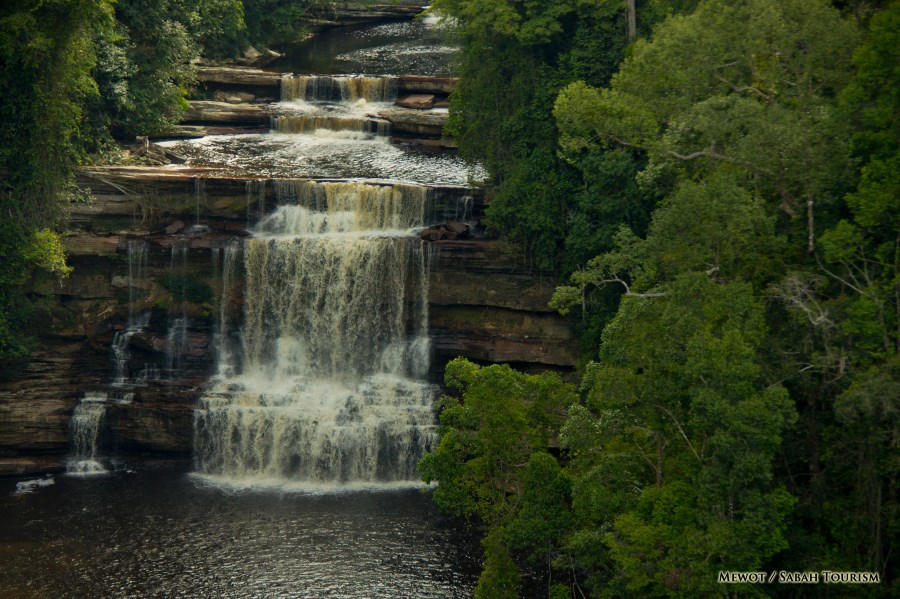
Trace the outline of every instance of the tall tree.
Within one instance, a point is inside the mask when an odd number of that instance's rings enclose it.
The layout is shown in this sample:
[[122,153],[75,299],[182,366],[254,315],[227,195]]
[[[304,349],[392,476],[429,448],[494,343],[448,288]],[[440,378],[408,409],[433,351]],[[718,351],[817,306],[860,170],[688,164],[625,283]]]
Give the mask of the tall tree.
[[833,211],[842,178],[848,173],[846,130],[841,120],[835,118],[831,98],[848,82],[850,56],[856,40],[853,26],[823,1],[799,1],[753,0],[749,2],[705,1],[689,16],[670,18],[657,29],[651,41],[639,41],[608,89],[598,90],[580,83],[569,86],[558,98],[555,111],[562,133],[561,144],[564,152],[573,153],[595,145],[638,148],[648,151],[651,163],[643,173],[645,182],[664,186],[676,176],[697,176],[718,166],[742,170],[749,185],[774,201],[791,219],[805,213],[807,250],[814,251],[817,205]]

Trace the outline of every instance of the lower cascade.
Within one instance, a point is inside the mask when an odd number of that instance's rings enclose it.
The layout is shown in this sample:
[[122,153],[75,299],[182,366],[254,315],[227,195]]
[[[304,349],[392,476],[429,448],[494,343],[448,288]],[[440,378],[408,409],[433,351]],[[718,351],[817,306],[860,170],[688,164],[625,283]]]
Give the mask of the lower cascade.
[[278,191],[281,198],[291,200],[261,220],[243,247],[243,322],[238,339],[230,343],[226,333],[219,334],[221,373],[195,413],[195,467],[201,473],[232,479],[270,479],[317,483],[377,483],[415,480],[417,459],[434,443],[433,387],[422,380],[429,366],[430,347],[427,335],[427,256],[414,230],[424,224],[426,193],[419,187],[345,183],[341,184],[301,182]]
[[106,469],[99,458],[98,451],[100,429],[106,408],[107,394],[103,393],[87,393],[74,410],[70,422],[72,454],[67,464],[67,473],[74,475],[85,475],[106,473]]

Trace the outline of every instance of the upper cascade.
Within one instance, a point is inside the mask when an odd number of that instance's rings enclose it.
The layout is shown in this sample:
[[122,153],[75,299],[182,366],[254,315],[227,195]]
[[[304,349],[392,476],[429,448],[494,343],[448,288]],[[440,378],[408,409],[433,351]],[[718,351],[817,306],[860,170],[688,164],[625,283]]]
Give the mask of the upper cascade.
[[398,78],[387,76],[378,77],[353,75],[339,76],[317,75],[285,75],[281,81],[281,101],[323,102],[355,102],[359,100],[370,102],[391,102],[397,98]]
[[380,119],[351,116],[330,116],[311,114],[313,115],[294,115],[272,117],[272,129],[279,133],[312,133],[322,129],[333,131],[347,131],[365,134],[372,134],[383,137],[390,134],[390,123]]
[[319,234],[373,231],[389,232],[393,231],[404,232],[410,229],[424,226],[431,190],[425,186],[407,185],[382,185],[359,182],[321,182],[306,180],[280,180],[276,182],[277,195],[283,203],[276,211],[262,219],[257,225],[254,233],[258,237],[293,236]]

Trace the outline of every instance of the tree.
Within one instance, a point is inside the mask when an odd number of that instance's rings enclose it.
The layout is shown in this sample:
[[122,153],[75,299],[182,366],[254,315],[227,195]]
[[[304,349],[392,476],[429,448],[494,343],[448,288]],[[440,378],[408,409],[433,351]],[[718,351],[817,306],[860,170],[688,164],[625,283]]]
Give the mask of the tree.
[[854,125],[853,150],[861,165],[858,187],[845,198],[849,214],[821,236],[821,262],[813,269],[795,273],[778,286],[779,295],[799,322],[797,336],[805,334],[806,344],[795,347],[795,368],[805,370],[800,391],[819,391],[816,417],[810,461],[816,479],[807,503],[812,514],[817,515],[824,541],[847,566],[880,572],[885,580],[897,579],[890,557],[900,544],[900,530],[897,525],[900,502],[897,489],[900,394],[896,383],[900,332],[900,170],[900,71],[900,3],[895,2],[871,18],[867,40],[854,53],[855,74],[839,97],[844,115]]
[[[567,83],[580,78],[601,86],[609,79],[625,52],[625,6],[622,0],[582,2],[563,0],[540,2],[438,0],[432,7],[457,19],[462,50],[458,68],[461,79],[452,96],[449,130],[465,158],[482,162],[489,173],[489,204],[486,221],[491,231],[521,244],[528,267],[567,269],[604,249],[587,228],[598,216],[582,210],[598,195],[617,195],[613,180],[603,189],[595,179],[588,187],[581,182],[579,173],[557,157],[557,130],[550,111],[558,91]],[[561,262],[565,245],[585,251],[584,255]]]
[[558,97],[555,112],[562,134],[560,143],[567,156],[597,146],[641,148],[649,153],[650,163],[642,174],[644,184],[665,187],[676,176],[696,176],[720,166],[741,171],[749,184],[777,204],[792,219],[805,210],[807,251],[815,249],[816,204],[832,205],[848,167],[846,134],[829,101],[848,81],[850,53],[857,40],[852,26],[824,2],[757,0],[741,2],[705,1],[690,15],[668,19],[655,32],[651,41],[639,41],[607,89],[599,90],[578,83],[570,85]]
[[[786,545],[787,517],[795,500],[774,478],[773,463],[784,435],[797,416],[785,388],[767,383],[758,351],[766,337],[763,306],[753,290],[762,286],[759,272],[783,244],[761,202],[739,186],[735,178],[719,172],[701,182],[683,182],[655,212],[645,240],[623,229],[616,250],[595,259],[574,279],[583,285],[617,285],[627,290],[616,316],[604,329],[599,362],[590,366],[582,383],[587,393],[585,405],[573,407],[560,438],[571,457],[570,471],[574,479],[572,500],[578,524],[564,546],[588,573],[587,583],[600,597],[624,594],[699,596],[717,593],[716,574],[719,570],[758,570]],[[554,300],[561,309],[577,303],[581,288],[561,288]]]
[[[420,460],[419,470],[425,482],[438,481],[433,500],[442,510],[468,518],[477,517],[487,530],[483,540],[486,562],[476,590],[477,597],[515,597],[518,575],[509,553],[510,546],[523,550],[535,549],[546,553],[549,538],[563,531],[534,526],[540,507],[555,506],[555,523],[565,522],[565,481],[559,482],[559,468],[554,459],[545,452],[551,438],[559,428],[565,410],[576,398],[573,386],[562,382],[557,374],[526,375],[503,365],[480,367],[460,357],[449,363],[445,371],[445,385],[462,392],[462,398],[444,397],[441,403],[439,446]],[[525,503],[519,502],[524,491]]]

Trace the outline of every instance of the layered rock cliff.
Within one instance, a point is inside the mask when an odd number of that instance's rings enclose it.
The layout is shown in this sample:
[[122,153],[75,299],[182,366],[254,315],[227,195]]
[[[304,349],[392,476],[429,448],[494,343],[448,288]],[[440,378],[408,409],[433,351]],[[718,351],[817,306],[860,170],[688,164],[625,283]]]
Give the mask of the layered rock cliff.
[[[34,280],[33,291],[46,299],[35,321],[41,343],[22,375],[0,384],[0,475],[38,472],[62,468],[70,443],[69,418],[84,393],[101,390],[111,395],[102,424],[102,451],[108,455],[189,457],[191,451],[192,413],[199,393],[214,372],[216,360],[214,336],[221,309],[216,300],[222,285],[222,261],[228,241],[246,236],[248,225],[275,206],[275,184],[270,181],[229,178],[202,178],[203,170],[175,167],[111,167],[83,171],[78,183],[93,192],[94,202],[74,207],[70,216],[71,230],[64,240],[74,272],[66,281]],[[481,362],[511,362],[523,367],[571,369],[575,362],[575,337],[567,322],[546,307],[556,281],[525,272],[512,249],[500,241],[473,238],[427,241],[432,254],[429,285],[430,329],[434,354],[432,376],[438,381],[443,365],[458,354]],[[129,335],[125,366],[118,366],[114,346],[135,313],[148,313],[146,325]],[[459,202],[455,191],[442,190],[430,220],[437,223],[451,210],[440,202]],[[136,243],[146,250],[138,280],[131,254]],[[467,207],[470,229],[482,210],[477,196]],[[241,292],[231,294],[235,306],[224,313],[240,317]],[[129,380],[116,387],[117,368],[129,372]]]

